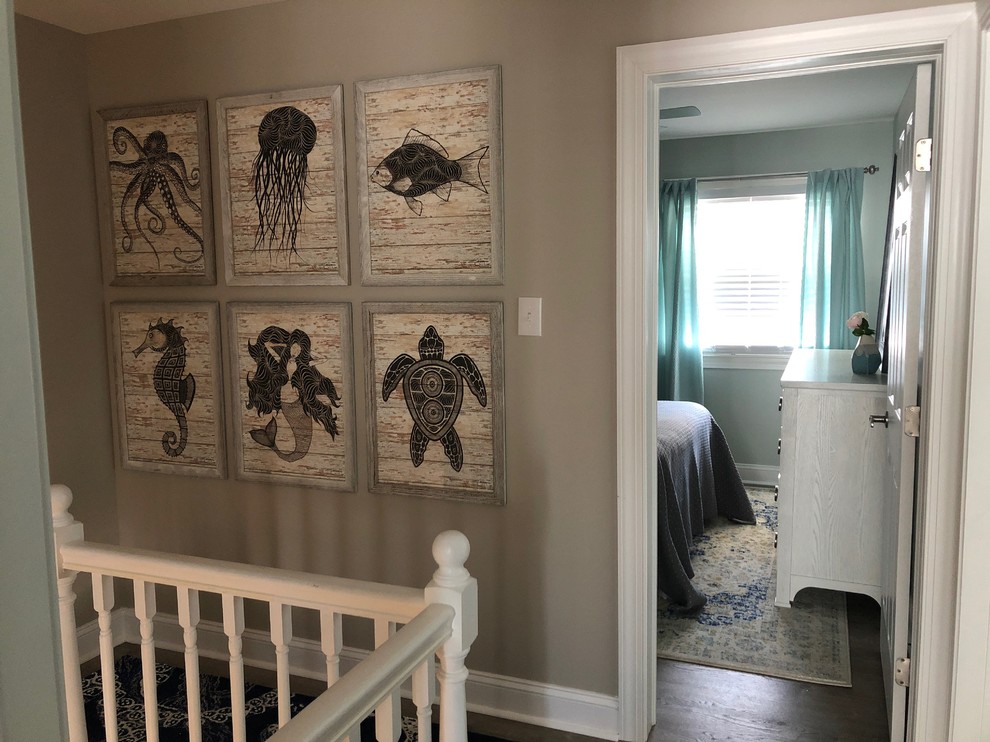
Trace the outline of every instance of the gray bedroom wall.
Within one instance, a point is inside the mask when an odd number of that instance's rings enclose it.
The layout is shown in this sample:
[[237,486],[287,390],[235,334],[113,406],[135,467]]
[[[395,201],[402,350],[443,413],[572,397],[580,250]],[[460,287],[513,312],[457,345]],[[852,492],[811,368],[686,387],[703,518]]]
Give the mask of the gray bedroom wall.
[[[728,136],[669,140],[661,143],[661,169],[664,178],[710,177],[790,172],[877,164],[880,172],[865,176],[862,221],[866,286],[865,308],[872,320],[876,317],[885,235],[893,154],[891,146],[893,121],[879,121],[859,124]],[[710,369],[705,370],[705,402],[724,431],[737,462],[744,465],[777,467],[778,462],[776,446],[780,421],[776,403],[780,393],[780,370]]]
[[[351,238],[357,240],[353,90],[354,81],[495,63],[502,64],[505,167],[506,281],[502,288],[421,288],[296,288],[191,287],[106,290],[106,299],[322,300],[349,301],[355,306],[357,369],[363,365],[359,303],[382,300],[502,300],[505,304],[507,505],[499,508],[367,493],[366,443],[359,437],[359,487],[355,494],[124,471],[114,474],[121,543],[415,585],[424,584],[431,570],[430,541],[442,528],[461,528],[473,542],[469,567],[480,581],[480,635],[469,659],[470,668],[613,695],[617,693],[615,365],[615,50],[617,46],[929,5],[926,0],[837,0],[827,3],[758,0],[730,6],[719,0],[672,3],[638,0],[610,4],[594,0],[422,0],[412,3],[355,0],[291,0],[281,3],[86,37],[89,107],[95,108],[236,95],[337,83],[344,84]],[[106,343],[92,328],[94,305],[104,292],[98,273],[95,214],[73,214],[77,237],[52,246],[52,259],[38,262],[39,283],[58,285],[78,273],[87,335],[68,361],[62,334],[42,335],[44,363],[85,366],[95,397],[66,415],[84,441],[94,423],[94,452],[106,477],[110,410],[105,388]],[[70,107],[55,119],[75,158],[89,158],[90,119],[61,81],[31,77],[39,97],[69,95]],[[517,296],[544,297],[543,337],[526,339],[515,335]],[[61,182],[45,158],[37,158],[28,176],[49,181],[37,203],[48,204]],[[64,434],[52,439],[52,456],[71,460],[81,443]],[[79,492],[78,508],[114,514],[98,491]],[[71,320],[75,312],[60,306],[58,312],[41,307],[43,326]],[[29,65],[43,67],[46,40],[36,35]],[[63,195],[90,199],[81,182]],[[359,275],[356,246],[351,255],[352,276]],[[75,58],[66,61],[71,80],[79,69]]]

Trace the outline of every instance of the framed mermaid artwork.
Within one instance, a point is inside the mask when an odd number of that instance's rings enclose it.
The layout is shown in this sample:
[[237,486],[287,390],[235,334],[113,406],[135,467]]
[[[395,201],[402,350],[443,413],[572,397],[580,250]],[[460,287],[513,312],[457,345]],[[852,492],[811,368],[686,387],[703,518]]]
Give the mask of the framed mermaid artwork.
[[116,414],[115,419],[117,458],[123,468],[157,472],[222,478],[226,476],[218,304],[206,302],[150,302],[134,303],[112,302],[109,309],[110,362],[114,380]]
[[319,88],[219,99],[217,105],[222,224],[226,277],[228,285],[346,285],[349,281],[345,167],[341,85]]
[[361,82],[354,85],[357,132],[357,173],[362,281],[366,285],[500,285],[503,281],[501,67],[487,67]]
[[182,103],[102,110],[93,114],[94,143],[104,280],[112,285],[212,285],[216,283],[213,232],[209,142],[206,100]]
[[367,303],[363,305],[366,379],[368,402],[369,488],[371,492],[414,495],[491,504],[505,504],[504,388],[503,383],[503,311],[501,302],[467,303]]
[[355,490],[355,426],[351,308],[349,303],[229,303],[227,331],[231,379],[230,392],[237,479],[290,483],[343,491]]

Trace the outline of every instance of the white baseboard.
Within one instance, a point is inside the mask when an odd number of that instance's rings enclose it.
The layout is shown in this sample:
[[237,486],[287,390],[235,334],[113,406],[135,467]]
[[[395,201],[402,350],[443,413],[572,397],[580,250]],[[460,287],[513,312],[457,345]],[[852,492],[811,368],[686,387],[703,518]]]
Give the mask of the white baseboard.
[[[111,611],[111,628],[115,646],[127,642],[134,642],[133,637],[137,637],[137,644],[141,640],[137,629],[137,622],[132,612],[127,609],[119,608]],[[80,663],[83,663],[100,656],[100,646],[99,642],[100,630],[97,620],[93,620],[77,628],[77,642]]]
[[[471,670],[466,689],[468,711],[542,727],[611,740],[618,740],[618,699],[614,696]],[[293,638],[289,654],[291,675],[319,680],[326,679],[326,662],[318,640]],[[247,628],[242,636],[245,665],[270,670],[275,670],[274,649],[267,632]],[[221,623],[203,620],[199,623],[197,641],[200,656],[221,660],[228,659],[228,642]],[[160,648],[180,652],[184,650],[182,630],[175,615],[158,613],[155,618],[155,645]],[[117,608],[112,613],[114,644],[141,643],[137,620],[129,609]],[[78,628],[80,660],[84,662],[99,655],[99,629],[96,620]],[[366,650],[346,648],[341,652],[341,673],[346,672],[368,655]]]
[[750,485],[772,487],[778,483],[779,467],[753,464],[743,464],[737,463],[736,467],[743,482]]

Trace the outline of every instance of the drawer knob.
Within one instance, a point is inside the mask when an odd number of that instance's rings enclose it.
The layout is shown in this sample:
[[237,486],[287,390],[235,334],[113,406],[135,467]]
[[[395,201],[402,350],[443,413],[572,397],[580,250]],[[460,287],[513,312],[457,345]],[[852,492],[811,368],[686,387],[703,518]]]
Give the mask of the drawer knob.
[[783,399],[781,395],[778,400],[778,411],[782,411],[782,405]]
[[882,423],[886,429],[889,425],[888,415],[886,412],[882,415],[871,414],[869,417],[870,423],[870,427],[874,428],[877,423]]
[[778,442],[777,451],[778,457],[781,453],[781,439],[778,439]]

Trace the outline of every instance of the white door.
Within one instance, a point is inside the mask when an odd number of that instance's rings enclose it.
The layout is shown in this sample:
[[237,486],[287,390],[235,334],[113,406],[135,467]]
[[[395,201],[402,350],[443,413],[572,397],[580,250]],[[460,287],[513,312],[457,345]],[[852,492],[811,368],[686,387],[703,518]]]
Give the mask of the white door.
[[909,658],[912,539],[917,449],[917,438],[909,435],[904,420],[920,402],[920,364],[923,339],[924,269],[927,244],[928,172],[918,169],[916,158],[917,142],[930,137],[930,110],[932,66],[920,65],[901,105],[895,124],[896,161],[896,186],[888,271],[890,298],[889,322],[885,345],[888,362],[887,393],[887,460],[890,470],[885,489],[882,522],[882,582],[881,625],[882,657],[891,739],[900,742],[905,738],[907,688],[895,681],[895,671],[899,658]]

